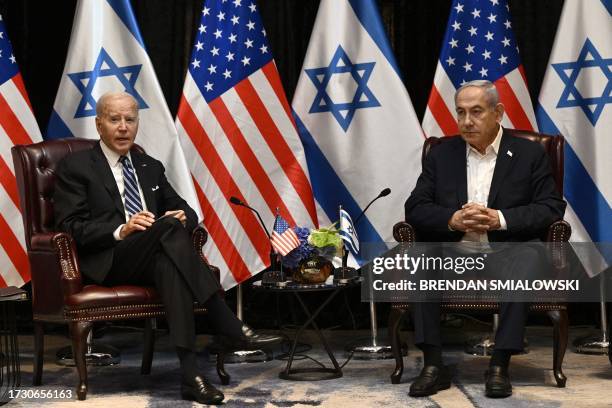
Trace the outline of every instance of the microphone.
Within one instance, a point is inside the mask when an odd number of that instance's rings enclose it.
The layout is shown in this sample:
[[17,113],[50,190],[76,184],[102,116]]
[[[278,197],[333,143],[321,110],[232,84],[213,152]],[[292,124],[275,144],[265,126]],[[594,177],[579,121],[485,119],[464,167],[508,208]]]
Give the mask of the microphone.
[[265,225],[258,211],[254,208],[250,206],[246,203],[242,201],[238,198],[234,196],[230,196],[230,201],[232,204],[248,208],[256,214],[260,223],[264,230],[269,240],[270,238],[271,240],[271,236]]
[[243,204],[243,202],[238,198],[234,196],[233,196],[231,197],[230,198],[230,202],[233,204],[242,206]]
[[369,203],[359,215],[355,220],[354,222],[355,226],[357,223],[367,210],[374,202],[380,198],[387,196],[391,193],[391,189],[389,188],[385,188],[379,193],[377,197],[370,201]]

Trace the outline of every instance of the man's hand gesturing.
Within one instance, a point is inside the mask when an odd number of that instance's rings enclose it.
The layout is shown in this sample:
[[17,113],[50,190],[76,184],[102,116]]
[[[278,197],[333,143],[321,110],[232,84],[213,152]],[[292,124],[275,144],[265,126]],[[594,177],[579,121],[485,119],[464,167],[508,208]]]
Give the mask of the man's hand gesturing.
[[146,211],[142,211],[133,215],[129,220],[121,229],[119,233],[120,238],[123,239],[125,238],[134,232],[140,231],[144,231],[152,225],[155,220],[154,214],[150,212]]

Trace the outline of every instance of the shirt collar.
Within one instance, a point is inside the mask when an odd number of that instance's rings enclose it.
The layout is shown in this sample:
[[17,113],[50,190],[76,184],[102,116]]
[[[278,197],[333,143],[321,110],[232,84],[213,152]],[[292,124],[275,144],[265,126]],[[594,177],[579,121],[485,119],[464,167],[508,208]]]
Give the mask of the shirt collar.
[[503,133],[503,129],[501,125],[500,125],[496,136],[492,143],[485,149],[485,154],[483,155],[474,148],[468,143],[466,143],[466,157],[468,157],[471,152],[477,153],[481,157],[486,155],[492,152],[496,156],[497,156],[501,142],[501,138]]
[[[99,144],[104,155],[109,163],[111,167],[116,167],[119,162],[121,155],[112,150],[101,140],[100,140]],[[129,151],[126,156],[131,160],[131,156]]]

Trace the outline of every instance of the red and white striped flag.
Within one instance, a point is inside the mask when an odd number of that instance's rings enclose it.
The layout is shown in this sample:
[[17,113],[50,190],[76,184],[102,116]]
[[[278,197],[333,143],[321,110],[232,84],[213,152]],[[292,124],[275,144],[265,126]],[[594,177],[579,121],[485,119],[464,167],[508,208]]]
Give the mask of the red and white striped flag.
[[8,38],[3,20],[0,15],[0,32],[5,33],[0,38],[0,92],[0,268],[0,287],[13,286],[21,286],[30,281],[30,272],[25,243],[23,226],[19,204],[18,192],[12,159],[10,150],[13,145],[22,144],[29,144],[41,141],[42,137],[31,107],[21,75]]
[[501,124],[506,127],[527,130],[537,129],[533,106],[531,102],[522,65],[520,61],[518,46],[513,33],[508,4],[506,0],[490,0],[485,2],[476,0],[454,0],[449,17],[447,28],[426,111],[422,123],[423,130],[427,136],[453,135],[459,133],[454,113],[455,109],[454,100],[455,91],[465,82],[482,79],[491,81],[495,84],[500,96],[500,101],[505,107],[505,114]]
[[292,225],[317,226],[317,217],[304,153],[255,2],[229,2],[205,1],[198,29],[176,121],[180,141],[193,177],[198,197],[204,216],[204,224],[211,238],[204,250],[210,262],[220,267],[222,272],[221,283],[226,290],[269,266],[270,242],[254,214],[243,206],[233,206],[228,199],[233,196],[259,210],[265,223],[272,226],[277,206],[281,215]]
[[285,220],[279,215],[275,218],[275,221],[271,238],[271,244],[278,254],[285,256],[301,244],[297,235]]

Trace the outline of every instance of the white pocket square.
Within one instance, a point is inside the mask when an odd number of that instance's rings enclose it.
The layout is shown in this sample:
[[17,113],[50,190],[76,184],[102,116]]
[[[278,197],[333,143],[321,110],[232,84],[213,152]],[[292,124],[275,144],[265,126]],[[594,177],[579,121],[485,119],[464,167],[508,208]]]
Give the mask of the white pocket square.
[[159,186],[157,185],[151,189],[153,190],[151,191],[155,191],[159,189]]

